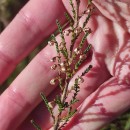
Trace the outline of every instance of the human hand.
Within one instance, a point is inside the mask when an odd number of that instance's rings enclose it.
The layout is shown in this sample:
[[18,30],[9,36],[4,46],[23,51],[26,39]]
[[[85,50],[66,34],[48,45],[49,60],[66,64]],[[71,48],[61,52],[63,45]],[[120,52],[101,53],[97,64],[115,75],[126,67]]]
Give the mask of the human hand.
[[[92,54],[90,60],[82,68],[76,75],[80,73],[90,64],[94,65],[92,69],[85,77],[85,82],[81,86],[81,90],[78,97],[81,101],[77,104],[77,108],[80,105],[78,112],[72,120],[65,129],[67,130],[70,129],[83,129],[95,130],[99,129],[104,125],[126,110],[130,107],[129,98],[130,87],[129,86],[129,52],[129,44],[130,36],[128,28],[130,21],[127,16],[130,12],[130,9],[125,10],[129,4],[122,3],[124,2],[115,1],[115,3],[107,1],[102,1],[103,5],[99,4],[98,0],[92,1],[98,9],[92,17],[88,25],[92,29],[93,33],[89,37],[88,42],[92,44],[93,46]],[[22,125],[16,130],[27,129],[33,129],[29,123],[29,120],[33,118],[38,122],[43,129],[48,129],[51,125],[49,114],[44,106],[42,106],[43,103],[38,106],[22,124],[21,123],[27,116],[37,105],[40,101],[39,97],[39,93],[42,91],[51,98],[55,95],[56,91],[53,91],[53,94],[50,94],[52,88],[49,84],[50,79],[52,79],[57,73],[50,71],[51,64],[49,61],[54,55],[55,53],[52,47],[45,47],[28,66],[16,79],[6,91],[1,95],[0,102],[1,102],[0,109],[0,113],[2,113],[0,117],[0,122],[3,123],[1,128],[6,130],[11,129],[15,129],[20,123]],[[69,7],[68,1],[63,1],[69,12],[71,12],[68,7]],[[84,9],[86,6],[84,0],[81,9]],[[33,34],[26,44],[29,44],[34,35]],[[19,41],[21,46],[22,42],[19,40],[23,39],[21,38],[17,40]],[[4,36],[8,36],[5,32]],[[119,9],[117,13],[117,8]],[[26,48],[24,46],[23,50]],[[8,114],[8,117],[5,116]],[[105,7],[103,6],[108,5]],[[9,30],[5,31],[8,32]],[[112,7],[112,9],[109,8]]]
[[[30,53],[39,44],[47,38],[53,32],[57,29],[56,23],[54,22],[58,19],[63,23],[66,21],[64,16],[65,8],[60,0],[47,1],[49,0],[30,0],[26,5],[18,14],[7,28],[1,33],[0,38],[0,84],[4,81],[14,69],[18,63]],[[39,92],[44,91],[47,95],[53,90],[48,90],[49,81],[53,74],[46,75],[50,70],[49,69],[50,64],[47,59],[52,57],[48,55],[48,49],[46,48],[38,54],[28,66],[15,80],[8,88],[0,97],[0,130],[13,130],[20,125],[30,112],[37,106],[41,99],[40,100]],[[50,75],[50,79],[49,76]]]

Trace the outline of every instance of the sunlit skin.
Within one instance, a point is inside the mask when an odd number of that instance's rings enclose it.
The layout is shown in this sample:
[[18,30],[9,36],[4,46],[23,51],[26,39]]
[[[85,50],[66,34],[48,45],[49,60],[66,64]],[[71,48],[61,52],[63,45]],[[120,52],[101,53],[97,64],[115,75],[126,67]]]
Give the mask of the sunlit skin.
[[[95,11],[87,26],[88,26],[92,29],[92,33],[88,38],[88,42],[92,44],[92,49],[89,58],[81,69],[76,73],[75,77],[84,71],[83,70],[91,64],[93,67],[89,73],[84,76],[84,83],[81,84],[81,90],[78,96],[80,102],[76,104],[78,111],[74,118],[71,121],[63,130],[98,130],[122,113],[130,108],[130,101],[129,103],[130,95],[130,53],[130,4],[129,0],[107,0],[93,0],[93,3],[96,7]],[[51,64],[50,59],[56,55],[55,47],[47,46],[40,52],[20,74],[4,92],[0,97],[0,130],[34,130],[33,126],[30,123],[30,119],[34,119],[44,130],[51,129],[52,125],[52,121],[46,108],[41,100],[39,93],[42,91],[52,100],[58,91],[58,87],[50,85],[50,80],[56,76],[57,72],[50,69]],[[13,71],[17,64],[33,50],[40,42],[45,40],[56,28],[55,20],[58,19],[64,24],[66,20],[63,13],[67,11],[71,14],[71,9],[69,4],[69,0],[51,0],[51,4],[49,0],[30,0],[9,25],[0,35],[0,81],[1,83],[7,79],[9,74]],[[80,8],[81,13],[87,6],[86,0],[82,0]],[[66,37],[66,41],[69,45],[70,37]],[[82,26],[84,18],[80,22],[80,26]],[[61,37],[57,36],[57,40],[59,41]],[[69,85],[73,84],[73,78]]]

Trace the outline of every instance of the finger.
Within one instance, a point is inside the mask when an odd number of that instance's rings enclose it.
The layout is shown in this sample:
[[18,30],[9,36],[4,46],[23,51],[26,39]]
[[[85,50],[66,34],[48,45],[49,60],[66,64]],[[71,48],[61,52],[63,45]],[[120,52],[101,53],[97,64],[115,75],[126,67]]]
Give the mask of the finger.
[[85,127],[85,129],[98,130],[115,118],[120,114],[127,110],[130,107],[129,97],[130,98],[129,92],[130,94],[130,89],[129,85],[125,84],[118,84],[118,80],[116,78],[112,78],[99,87],[99,89],[89,96],[83,103],[80,107],[78,112],[76,116],[72,119],[71,123],[65,128],[65,130],[72,129],[72,130],[79,129],[83,130]]
[[65,20],[64,15],[65,9],[61,1],[57,0],[50,1],[46,0],[32,0],[27,3],[10,24],[3,32],[0,36],[0,83],[2,83],[8,76],[13,70],[20,61],[42,41],[44,41],[56,28],[55,20],[58,19],[63,23]]
[[[55,77],[55,72],[50,72],[50,68],[51,64],[49,60],[50,58],[50,54],[47,53],[50,52],[51,52],[52,55],[54,51],[47,49],[45,53],[45,51],[39,54],[25,69],[15,80],[7,90],[1,95],[0,100],[0,119],[1,123],[0,125],[0,129],[9,130],[11,127],[11,129],[15,129],[26,117],[34,107],[38,104],[40,100],[40,96],[39,94],[42,90],[47,95],[53,88],[54,87],[50,87],[49,79],[50,81],[52,77]],[[48,87],[50,88],[52,89],[48,89]],[[4,119],[2,118],[5,117]],[[8,113],[8,117],[7,115]]]

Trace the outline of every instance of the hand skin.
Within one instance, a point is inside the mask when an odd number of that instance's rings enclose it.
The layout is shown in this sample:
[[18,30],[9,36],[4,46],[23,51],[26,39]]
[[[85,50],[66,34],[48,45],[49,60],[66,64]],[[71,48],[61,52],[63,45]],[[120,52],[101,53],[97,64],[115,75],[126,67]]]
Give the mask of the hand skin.
[[[81,90],[78,97],[81,101],[74,107],[78,107],[78,111],[76,115],[64,129],[65,130],[99,130],[106,124],[128,109],[130,108],[130,80],[129,82],[130,74],[130,57],[129,53],[130,49],[130,4],[129,0],[116,0],[112,3],[111,0],[93,0],[93,4],[97,7],[87,26],[91,28],[93,32],[88,38],[88,43],[91,43],[93,47],[91,55],[88,62],[75,74],[78,75],[90,64],[94,65],[92,69],[84,78],[85,82],[81,84]],[[48,98],[51,99],[55,96],[58,91],[58,88],[50,86],[49,82],[56,75],[56,71],[51,71],[50,67],[52,63],[48,62],[55,54],[56,56],[55,48],[47,46],[39,53],[3,93],[0,97],[0,130],[35,130],[30,123],[30,119],[34,119],[44,130],[50,129],[52,125],[52,121],[46,108],[40,98],[39,94],[41,91],[45,93]],[[58,19],[63,23],[65,23],[64,13],[67,9],[71,16],[71,11],[69,3],[69,0],[54,0],[50,2],[47,0],[30,0],[27,4],[18,14],[8,27],[4,30],[0,36],[0,82],[2,83],[14,69],[18,63],[34,49],[40,42],[45,40],[56,28],[55,20]],[[86,8],[86,0],[82,0],[80,12]],[[80,22],[80,26],[82,26],[84,18]],[[70,39],[69,37],[66,40],[68,44]],[[60,40],[59,35],[56,40]],[[73,78],[71,82],[73,84]]]

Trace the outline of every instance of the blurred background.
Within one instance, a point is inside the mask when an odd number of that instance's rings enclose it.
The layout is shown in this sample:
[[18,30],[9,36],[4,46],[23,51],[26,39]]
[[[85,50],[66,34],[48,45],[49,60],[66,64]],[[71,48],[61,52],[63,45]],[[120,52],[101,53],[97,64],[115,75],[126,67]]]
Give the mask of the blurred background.
[[[28,1],[29,0],[0,0],[0,34],[4,29],[10,22],[15,16],[18,12]],[[0,87],[0,94],[6,89],[15,78],[27,65],[31,60],[45,45],[45,43],[42,44],[38,47],[25,59],[19,64],[15,70],[10,76]],[[129,110],[121,116],[119,117],[110,124],[103,129],[101,130],[130,130],[130,110]],[[121,105],[123,105],[122,103]]]

